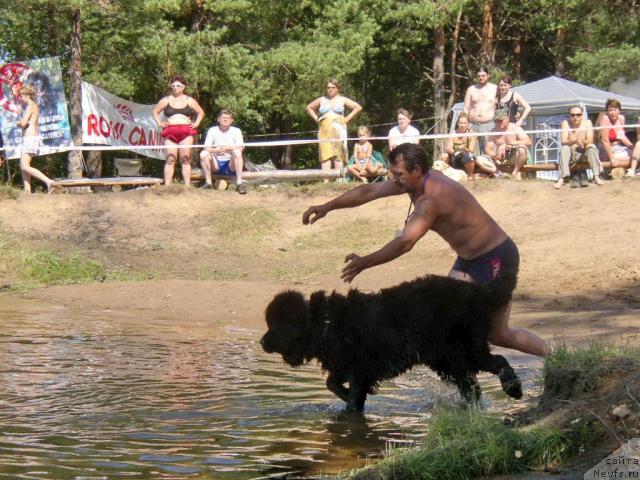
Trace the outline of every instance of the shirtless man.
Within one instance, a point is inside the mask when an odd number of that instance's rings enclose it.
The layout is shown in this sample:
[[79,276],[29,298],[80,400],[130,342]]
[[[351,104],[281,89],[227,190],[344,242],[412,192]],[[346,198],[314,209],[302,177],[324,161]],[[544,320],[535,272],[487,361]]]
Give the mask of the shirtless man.
[[[390,170],[394,179],[385,182],[361,185],[324,204],[310,207],[303,215],[303,224],[314,223],[333,210],[358,206],[380,198],[408,193],[415,210],[407,219],[404,229],[399,236],[378,250],[362,257],[352,253],[346,256],[341,278],[349,283],[363,270],[388,262],[410,251],[418,240],[431,230],[439,234],[458,255],[448,276],[462,280],[487,284],[503,273],[516,274],[519,266],[519,253],[515,244],[466,189],[440,172],[431,169],[431,161],[422,146],[411,144],[401,144],[390,153]],[[540,356],[547,354],[548,350],[545,341],[528,330],[511,328],[508,324],[511,306],[511,301],[494,320],[490,334],[490,340],[492,344]]]
[[[478,133],[485,133],[490,131],[494,126],[494,115],[496,107],[497,86],[489,81],[489,73],[486,67],[480,67],[477,72],[477,83],[468,87],[465,95],[463,111],[467,113],[470,121],[471,131]],[[480,153],[484,152],[486,144],[486,136],[479,136],[478,141],[480,149]]]
[[[560,176],[559,180],[554,184],[554,188],[559,189],[570,176],[570,162],[588,162],[589,166],[593,172],[594,178],[594,183],[599,186],[605,185],[600,176],[601,168],[598,150],[594,143],[593,123],[583,115],[583,108],[577,104],[568,108],[569,120],[564,120],[561,125],[561,144],[559,170]],[[589,186],[586,177],[582,176],[572,177],[571,187]]]
[[490,131],[498,135],[492,135],[485,148],[485,154],[498,164],[513,163],[514,167],[512,173],[513,178],[520,181],[521,175],[520,170],[527,161],[529,153],[527,148],[533,144],[530,138],[521,127],[510,122],[507,110],[502,110],[495,111],[495,116],[496,126]]

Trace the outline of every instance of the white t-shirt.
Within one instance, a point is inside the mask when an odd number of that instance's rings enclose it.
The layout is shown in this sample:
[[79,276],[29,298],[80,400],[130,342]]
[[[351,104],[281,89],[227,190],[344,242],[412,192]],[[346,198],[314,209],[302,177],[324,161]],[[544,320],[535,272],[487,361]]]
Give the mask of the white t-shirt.
[[395,146],[405,143],[418,143],[419,139],[417,138],[420,134],[419,130],[413,126],[409,125],[404,132],[400,132],[400,130],[398,126],[393,127],[389,132],[388,137],[390,143]]
[[[225,132],[221,131],[217,125],[208,130],[204,144],[206,146],[210,146],[243,145],[244,143],[242,133],[239,128],[232,126]],[[229,161],[231,158],[231,154],[227,152],[220,154],[216,154],[216,160]]]

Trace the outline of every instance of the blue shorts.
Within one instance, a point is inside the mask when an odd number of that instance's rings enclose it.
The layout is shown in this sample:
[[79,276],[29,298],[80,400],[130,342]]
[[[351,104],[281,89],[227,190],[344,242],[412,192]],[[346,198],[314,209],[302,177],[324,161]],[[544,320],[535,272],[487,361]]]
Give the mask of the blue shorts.
[[236,174],[230,168],[230,160],[225,161],[217,160],[216,159],[217,166],[218,164],[218,169],[215,173],[219,175],[220,175],[232,176]]
[[458,257],[451,269],[468,274],[474,282],[486,285],[494,280],[499,276],[504,274],[517,275],[519,268],[519,253],[517,245],[508,237],[505,241],[493,249],[473,259],[467,260]]

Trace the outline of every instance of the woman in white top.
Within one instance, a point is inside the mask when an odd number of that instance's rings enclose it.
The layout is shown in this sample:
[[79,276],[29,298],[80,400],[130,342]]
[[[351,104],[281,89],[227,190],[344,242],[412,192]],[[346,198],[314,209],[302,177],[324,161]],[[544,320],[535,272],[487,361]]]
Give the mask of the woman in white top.
[[419,144],[419,138],[420,132],[414,127],[410,125],[412,115],[408,110],[401,108],[397,110],[397,119],[398,125],[393,127],[389,132],[388,137],[388,144],[390,153],[396,146],[405,143]]
[[[336,79],[332,78],[327,81],[325,95],[317,98],[307,105],[306,110],[308,115],[319,124],[318,139],[341,139],[337,142],[319,142],[319,156],[322,170],[328,170],[332,168],[341,169],[347,159],[347,124],[363,109],[358,103],[340,94],[340,84]],[[345,115],[346,108],[350,110],[349,114]]]
[[36,92],[33,86],[23,86],[19,92],[21,101],[27,105],[22,119],[18,122],[18,126],[22,129],[22,143],[20,153],[20,168],[25,192],[31,193],[31,178],[34,177],[46,184],[48,192],[51,192],[54,181],[49,178],[37,169],[30,165],[33,156],[38,154],[41,138],[39,134],[38,124],[39,116],[39,108],[35,102]]

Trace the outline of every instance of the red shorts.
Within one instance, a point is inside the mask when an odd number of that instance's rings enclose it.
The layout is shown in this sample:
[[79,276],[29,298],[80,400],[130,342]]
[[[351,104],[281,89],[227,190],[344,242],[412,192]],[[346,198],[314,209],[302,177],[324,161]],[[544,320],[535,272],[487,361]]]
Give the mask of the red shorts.
[[175,125],[169,125],[163,128],[161,135],[164,138],[176,144],[180,144],[183,140],[190,136],[197,135],[198,131],[189,125],[185,124],[177,124]]

